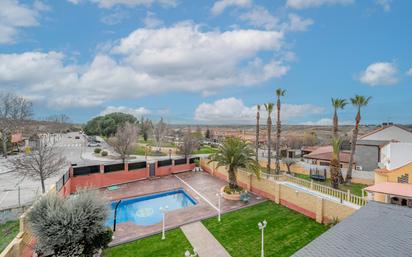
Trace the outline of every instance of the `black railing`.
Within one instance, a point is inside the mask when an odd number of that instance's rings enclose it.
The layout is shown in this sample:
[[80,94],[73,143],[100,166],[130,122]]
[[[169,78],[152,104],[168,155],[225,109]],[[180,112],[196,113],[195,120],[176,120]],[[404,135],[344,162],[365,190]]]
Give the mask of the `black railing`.
[[106,173],[119,171],[123,171],[124,169],[124,164],[122,163],[118,164],[114,164],[106,165],[104,167],[104,172]]
[[176,159],[175,161],[175,165],[180,165],[187,164],[187,159],[185,158],[181,158],[183,159]]
[[170,159],[166,160],[162,160],[158,161],[158,167],[161,167],[168,166],[172,165],[172,160]]
[[192,159],[191,157],[189,163],[191,164],[195,163],[196,160],[200,160],[200,157],[193,157]]
[[142,161],[144,162],[130,163],[128,165],[128,169],[129,171],[134,170],[145,168],[147,167],[147,165],[146,161]]
[[75,167],[73,167],[73,176],[82,176],[100,172],[100,167],[99,165],[95,165],[93,166]]

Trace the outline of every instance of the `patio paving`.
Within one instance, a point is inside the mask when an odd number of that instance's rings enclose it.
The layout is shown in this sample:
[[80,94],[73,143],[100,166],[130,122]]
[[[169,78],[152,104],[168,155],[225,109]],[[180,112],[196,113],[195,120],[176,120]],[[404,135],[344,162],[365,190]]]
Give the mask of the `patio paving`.
[[[216,194],[225,184],[225,182],[204,172],[186,172],[175,175],[154,179],[148,179],[120,185],[119,189],[114,191],[110,191],[106,189],[101,189],[104,195],[111,201],[151,194],[182,188],[193,198],[198,202],[196,205],[172,211],[166,213],[165,224],[167,230],[198,221],[217,215],[218,198]],[[110,246],[121,244],[154,234],[161,232],[161,222],[148,226],[140,226],[130,222],[118,223],[114,235],[115,237]],[[253,195],[247,205],[239,201],[229,201],[222,198],[221,205],[222,213],[249,206],[264,201],[265,199]],[[200,196],[201,194],[207,201]]]

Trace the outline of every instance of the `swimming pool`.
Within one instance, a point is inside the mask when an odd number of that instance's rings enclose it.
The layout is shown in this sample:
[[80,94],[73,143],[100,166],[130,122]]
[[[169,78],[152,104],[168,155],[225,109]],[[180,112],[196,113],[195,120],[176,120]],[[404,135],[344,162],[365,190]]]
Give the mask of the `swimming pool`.
[[[167,206],[166,213],[175,210],[192,206],[197,204],[196,200],[195,200],[186,193],[184,189],[178,189],[176,190],[139,197],[121,200],[121,201],[117,209],[117,220],[116,224],[118,224],[129,221],[141,226],[149,226],[158,223],[162,221],[162,212],[159,208]],[[110,216],[107,225],[113,226],[114,209],[118,201],[115,201],[110,204]]]

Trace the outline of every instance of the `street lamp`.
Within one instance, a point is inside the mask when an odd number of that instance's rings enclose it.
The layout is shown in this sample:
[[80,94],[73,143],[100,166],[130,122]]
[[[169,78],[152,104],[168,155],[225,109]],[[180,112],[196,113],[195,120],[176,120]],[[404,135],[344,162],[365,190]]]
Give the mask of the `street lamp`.
[[188,249],[185,253],[185,257],[194,257],[198,256],[197,250],[194,248],[193,250],[193,254],[190,253]]
[[159,208],[162,213],[162,238],[160,239],[164,240],[165,238],[165,213],[168,208],[167,204],[166,206],[162,207]]
[[216,195],[218,198],[218,222],[222,221],[221,220],[221,199],[222,193],[220,192],[218,193],[216,193]]
[[259,230],[263,231],[262,232],[261,237],[261,257],[264,257],[264,229],[265,229],[267,225],[267,221],[265,219],[263,222],[259,222],[258,224]]

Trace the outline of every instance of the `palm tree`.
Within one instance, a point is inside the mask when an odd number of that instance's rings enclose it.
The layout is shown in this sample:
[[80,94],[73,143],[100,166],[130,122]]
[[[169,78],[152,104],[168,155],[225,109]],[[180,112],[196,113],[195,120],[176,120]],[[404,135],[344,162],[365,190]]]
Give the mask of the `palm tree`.
[[210,156],[210,162],[215,161],[217,162],[217,168],[225,165],[228,169],[229,181],[229,185],[230,189],[235,190],[238,188],[237,182],[236,175],[238,168],[244,168],[248,171],[252,171],[254,173],[259,177],[260,175],[260,167],[259,163],[255,159],[254,152],[252,148],[243,140],[239,138],[235,137],[228,137],[219,148],[218,151]]
[[286,92],[287,91],[280,88],[278,88],[277,90],[276,88],[277,104],[277,131],[276,138],[277,136],[276,145],[276,169],[275,167],[276,174],[279,174],[280,172],[280,147],[281,127],[281,123],[280,116],[281,106],[280,97],[285,95]]
[[267,172],[270,173],[271,161],[271,138],[272,122],[271,115],[273,110],[274,104],[272,103],[266,103],[268,104],[264,104],[265,108],[268,113],[267,122],[267,134],[268,140],[267,144],[268,148],[268,157]]
[[339,177],[340,173],[340,168],[339,155],[342,142],[342,139],[338,137],[333,137],[332,140],[331,145],[332,143],[333,153],[332,158],[330,162],[331,185],[331,186],[336,189],[337,189],[339,185],[340,179]]
[[346,106],[347,102],[346,99],[334,98],[332,98],[331,101],[332,101],[332,105],[334,109],[333,122],[333,131],[332,129],[333,134],[333,138],[337,138],[338,136],[338,118],[337,111],[338,109],[342,109]]
[[[338,119],[337,110],[339,109],[343,109],[347,104],[347,103],[346,99],[336,98],[332,98],[331,100],[332,104],[333,109],[334,107],[333,123],[333,127],[332,131],[333,135],[333,139],[337,139],[338,137]],[[342,183],[344,180],[340,169],[338,169],[338,173],[339,183]],[[338,165],[340,168],[340,162],[339,155],[337,157]]]
[[259,141],[259,136],[260,130],[259,132],[260,112],[260,106],[258,103],[257,107],[256,120],[256,161],[258,161],[258,157]]
[[355,95],[355,97],[350,99],[353,106],[357,107],[357,111],[356,120],[355,126],[352,132],[351,146],[351,150],[349,164],[346,177],[346,183],[351,183],[352,175],[352,171],[354,158],[354,154],[356,149],[357,136],[358,136],[359,129],[359,125],[361,120],[361,116],[360,112],[361,108],[362,107],[367,105],[371,98],[372,97],[366,97],[358,95]]

